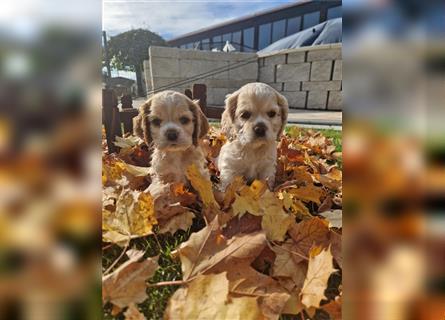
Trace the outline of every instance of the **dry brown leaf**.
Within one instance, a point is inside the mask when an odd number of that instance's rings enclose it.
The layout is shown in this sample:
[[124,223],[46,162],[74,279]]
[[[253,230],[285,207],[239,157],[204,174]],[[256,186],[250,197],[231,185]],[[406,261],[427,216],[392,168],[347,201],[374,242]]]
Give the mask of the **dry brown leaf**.
[[342,318],[342,306],[341,297],[337,296],[335,300],[333,300],[326,304],[322,306],[322,309],[326,311],[330,316],[331,320],[341,320]]
[[[289,230],[289,234],[293,240],[295,244],[295,251],[300,254],[307,257],[312,246],[315,245],[326,247],[330,244],[329,233],[329,229],[326,222],[319,218],[316,217],[309,220],[305,220],[299,223],[292,226]],[[297,263],[304,259],[294,256],[294,259]]]
[[243,177],[237,176],[226,189],[224,194],[223,203],[223,208],[229,208],[232,203],[235,199],[236,197],[236,193],[241,187],[245,185]]
[[214,272],[219,272],[223,270],[227,272],[227,277],[229,281],[229,291],[233,297],[243,296],[258,297],[258,303],[263,315],[268,319],[278,319],[279,316],[289,296],[285,289],[280,286],[279,283],[272,278],[256,271],[250,265],[250,259],[240,260],[238,259],[228,264],[219,266]]
[[327,287],[328,278],[335,270],[333,267],[333,258],[329,248],[323,251],[320,247],[314,247],[310,250],[310,254],[307,275],[301,291],[301,302],[308,308],[314,307],[319,308],[321,299],[326,299],[324,292]]
[[340,267],[342,267],[342,236],[333,231],[331,231],[329,235],[329,237],[331,245],[331,251],[334,258]]
[[226,263],[234,259],[249,259],[253,261],[266,245],[266,238],[263,232],[258,232],[251,234],[235,236],[229,240],[224,237],[216,219],[213,222],[200,231],[192,234],[187,242],[182,243],[178,250],[179,258],[180,256],[183,275],[183,279],[186,280],[201,273],[210,272],[221,263]]
[[229,298],[229,283],[224,272],[219,274],[205,275],[200,275],[188,285],[188,287],[177,290],[171,298],[168,304],[164,317],[166,319],[177,320],[175,319],[220,320],[230,319],[233,320],[252,320],[263,319],[262,315],[255,297],[243,297],[237,298],[235,297]]
[[298,314],[304,309],[304,305],[301,303],[300,294],[300,289],[291,292],[290,297],[283,308],[282,313],[285,314],[297,315]]
[[306,262],[301,262],[295,263],[303,258],[295,251],[295,245],[292,240],[288,240],[280,246],[276,246],[272,247],[272,249],[276,255],[272,271],[272,276],[277,277],[287,277],[292,279],[295,285],[300,290],[306,277],[307,270]]
[[325,197],[325,198],[321,204],[318,208],[318,211],[319,213],[330,210],[333,204],[332,199],[333,198],[329,195]]
[[187,168],[186,175],[194,189],[197,190],[203,202],[204,206],[208,207],[213,206],[219,209],[219,205],[215,199],[213,192],[212,185],[211,181],[209,179],[205,179],[200,173],[198,169],[195,164],[193,164]]
[[320,204],[320,197],[321,197],[323,193],[322,189],[313,185],[307,185],[309,186],[305,186],[297,188],[291,188],[287,189],[287,192],[293,195],[294,198],[304,201],[311,201]]
[[193,218],[195,217],[193,213],[189,211],[186,211],[186,212],[178,214],[170,219],[165,223],[161,225],[160,223],[159,233],[168,233],[166,232],[173,234],[177,231],[180,230],[184,230],[184,231],[188,230],[191,226],[193,222]]
[[145,316],[140,312],[135,304],[130,304],[130,305],[124,314],[125,318],[125,320],[146,320]]
[[110,274],[103,277],[102,282],[102,294],[104,302],[109,302],[121,308],[128,306],[133,303],[141,303],[147,298],[146,289],[146,281],[153,276],[158,266],[157,257],[153,258],[148,258],[138,262],[142,258],[144,253],[142,251],[130,250],[127,253],[130,259],[124,263]]

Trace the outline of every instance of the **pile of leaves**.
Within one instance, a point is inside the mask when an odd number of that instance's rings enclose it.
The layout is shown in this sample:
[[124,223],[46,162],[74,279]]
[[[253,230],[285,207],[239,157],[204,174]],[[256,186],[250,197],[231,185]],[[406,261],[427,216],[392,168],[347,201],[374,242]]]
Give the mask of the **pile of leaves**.
[[[121,148],[118,154],[103,154],[103,240],[106,250],[120,246],[122,253],[103,273],[103,301],[115,316],[122,312],[126,319],[146,319],[138,308],[148,299],[147,288],[170,287],[172,294],[163,315],[165,319],[277,319],[283,315],[320,319],[341,319],[341,288],[342,172],[338,165],[341,161],[341,156],[332,141],[319,132],[292,127],[281,140],[278,146],[276,184],[274,190],[269,190],[265,182],[256,180],[248,185],[241,176],[234,180],[224,193],[217,191],[218,171],[214,161],[226,139],[218,130],[212,128],[203,146],[207,152],[208,167],[212,177],[211,181],[205,180],[194,165],[188,168],[187,175],[190,185],[172,184],[164,195],[153,198],[146,190],[150,183],[148,164],[150,159],[150,149],[136,137],[119,138],[116,144]],[[138,249],[134,242],[136,238],[154,238],[161,248],[160,238],[168,234],[181,240],[172,251],[159,250],[162,255],[146,257],[143,247]],[[156,281],[160,272],[159,259],[168,259],[179,268],[183,277],[169,281]],[[121,264],[125,252],[128,259]]]

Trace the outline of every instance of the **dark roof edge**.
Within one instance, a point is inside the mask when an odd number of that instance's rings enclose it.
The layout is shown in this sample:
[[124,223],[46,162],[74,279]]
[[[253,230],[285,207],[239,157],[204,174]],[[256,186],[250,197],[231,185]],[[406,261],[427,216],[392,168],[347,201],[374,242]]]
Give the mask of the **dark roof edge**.
[[271,9],[262,10],[252,14],[229,20],[228,21],[213,25],[191,32],[184,34],[166,41],[167,42],[175,41],[183,38],[195,35],[200,33],[218,28],[235,23],[250,19],[256,17],[276,12],[293,7],[298,7],[298,6],[312,2],[315,0],[302,0],[300,1],[287,4]]

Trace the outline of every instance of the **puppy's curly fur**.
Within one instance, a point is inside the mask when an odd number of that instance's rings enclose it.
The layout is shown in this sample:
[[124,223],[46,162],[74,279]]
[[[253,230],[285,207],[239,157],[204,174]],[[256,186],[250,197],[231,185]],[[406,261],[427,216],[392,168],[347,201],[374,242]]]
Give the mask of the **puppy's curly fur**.
[[139,114],[134,120],[134,134],[144,139],[147,145],[152,145],[154,149],[151,162],[151,172],[152,182],[148,190],[153,196],[162,193],[169,184],[176,182],[188,183],[185,174],[187,168],[192,164],[196,165],[204,177],[209,178],[205,157],[198,141],[207,134],[209,127],[207,119],[196,102],[178,92],[168,90],[156,94],[140,107]]
[[243,176],[249,181],[256,179],[267,180],[269,187],[273,188],[275,180],[277,151],[276,145],[287,122],[288,110],[288,103],[285,97],[269,86],[263,83],[248,83],[226,98],[226,103],[221,122],[223,132],[230,141],[222,147],[218,161],[218,166],[220,171],[221,189],[225,190],[228,184],[237,176]]

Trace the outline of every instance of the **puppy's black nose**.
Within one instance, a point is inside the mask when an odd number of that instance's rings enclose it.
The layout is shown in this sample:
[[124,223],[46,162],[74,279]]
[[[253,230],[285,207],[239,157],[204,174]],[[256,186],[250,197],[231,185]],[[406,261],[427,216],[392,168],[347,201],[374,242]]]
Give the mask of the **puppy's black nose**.
[[253,128],[253,130],[256,136],[259,137],[264,137],[266,132],[267,128],[265,124],[261,122],[261,123],[256,124]]
[[168,129],[165,134],[166,134],[167,139],[170,141],[176,141],[178,137],[178,132],[176,130],[172,129]]

